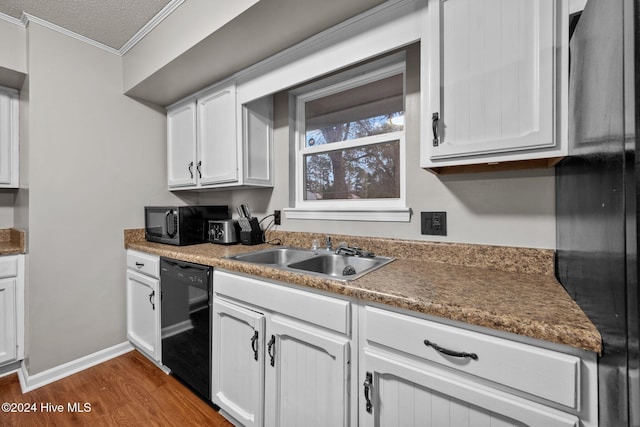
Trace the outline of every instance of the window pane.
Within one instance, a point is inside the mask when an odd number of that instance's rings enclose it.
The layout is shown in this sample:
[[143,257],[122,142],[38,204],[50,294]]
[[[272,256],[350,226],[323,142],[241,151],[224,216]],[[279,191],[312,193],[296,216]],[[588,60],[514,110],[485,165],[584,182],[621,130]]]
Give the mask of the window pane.
[[394,141],[341,150],[337,150],[316,154],[304,155],[305,175],[305,200],[354,199],[384,199],[400,197],[400,187],[399,152],[400,144],[398,140]]
[[306,147],[342,141],[391,132],[402,131],[404,123],[403,74],[399,74],[305,103],[305,117]]

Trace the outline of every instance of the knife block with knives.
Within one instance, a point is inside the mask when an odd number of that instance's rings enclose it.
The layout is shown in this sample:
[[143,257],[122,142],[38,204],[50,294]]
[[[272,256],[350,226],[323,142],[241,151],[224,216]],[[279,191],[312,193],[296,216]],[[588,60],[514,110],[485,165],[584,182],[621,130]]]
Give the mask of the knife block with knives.
[[254,245],[264,243],[264,234],[256,217],[252,217],[248,205],[244,204],[237,208],[239,216],[238,223],[240,227],[240,243],[244,245]]

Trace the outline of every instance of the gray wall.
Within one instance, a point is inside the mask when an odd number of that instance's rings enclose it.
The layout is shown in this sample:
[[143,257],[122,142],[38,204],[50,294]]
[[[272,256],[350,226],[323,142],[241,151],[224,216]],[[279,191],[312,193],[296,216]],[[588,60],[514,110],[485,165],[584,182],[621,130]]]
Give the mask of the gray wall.
[[[283,217],[281,230],[376,236],[393,238],[543,248],[555,248],[555,207],[554,168],[527,171],[483,173],[438,177],[419,167],[419,123],[420,118],[419,49],[415,44],[407,54],[407,139],[407,202],[413,213],[410,223],[395,223],[307,220],[288,220]],[[275,185],[273,189],[259,189],[234,191],[230,203],[234,206],[248,201],[257,215],[262,216],[272,213],[274,209],[289,207],[289,160],[288,97],[286,93],[276,95],[275,106],[274,156]],[[448,237],[424,236],[420,234],[420,211],[447,211]],[[200,199],[205,202],[208,196],[204,192]]]
[[122,96],[122,58],[32,23],[29,27],[28,48],[29,77],[27,90],[23,91],[23,102],[29,104],[25,118],[22,149],[27,151],[27,164],[23,166],[23,187],[19,191],[15,223],[28,229],[26,332],[28,371],[33,374],[126,341],[123,229],[143,227],[143,206],[156,203],[183,203],[166,190],[165,113]]

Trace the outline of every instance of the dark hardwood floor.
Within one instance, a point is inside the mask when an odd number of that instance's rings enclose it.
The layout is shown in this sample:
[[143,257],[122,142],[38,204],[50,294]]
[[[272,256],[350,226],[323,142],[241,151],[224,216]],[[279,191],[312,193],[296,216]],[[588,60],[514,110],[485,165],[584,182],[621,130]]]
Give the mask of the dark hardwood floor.
[[[223,417],[174,378],[164,373],[135,350],[116,358],[25,394],[21,392],[17,373],[0,378],[0,404],[6,403],[20,405],[28,404],[34,412],[4,412],[0,412],[0,426],[113,426],[232,426]],[[54,408],[59,410],[62,404],[62,412],[53,412]]]

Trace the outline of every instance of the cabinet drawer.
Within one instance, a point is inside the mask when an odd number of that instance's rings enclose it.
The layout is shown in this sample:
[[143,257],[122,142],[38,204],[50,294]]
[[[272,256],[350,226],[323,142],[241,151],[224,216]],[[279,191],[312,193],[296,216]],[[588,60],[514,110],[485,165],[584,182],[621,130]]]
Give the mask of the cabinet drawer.
[[344,334],[350,334],[350,321],[351,303],[347,301],[293,288],[247,277],[215,270],[213,284],[215,295],[223,295],[259,307],[320,326]]
[[16,277],[18,274],[18,258],[14,256],[9,257],[0,257],[0,278]]
[[[371,307],[365,307],[366,337],[367,344],[378,344],[470,374],[579,410],[580,368],[580,359],[574,356],[494,337]],[[436,350],[435,346],[455,352],[462,352],[476,355],[473,357],[455,357]],[[426,345],[425,340],[433,345]]]
[[155,278],[159,278],[159,258],[160,257],[144,253],[130,250],[127,253],[127,266],[128,268]]

